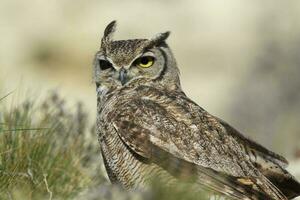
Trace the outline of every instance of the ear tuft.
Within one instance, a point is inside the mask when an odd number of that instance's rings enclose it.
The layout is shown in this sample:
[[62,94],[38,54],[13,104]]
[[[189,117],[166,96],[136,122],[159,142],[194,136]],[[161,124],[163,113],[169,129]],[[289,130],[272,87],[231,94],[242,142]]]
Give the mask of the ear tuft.
[[166,31],[168,32],[160,33],[156,35],[152,38],[151,37],[150,41],[153,46],[158,45],[165,41],[169,36],[170,35],[170,31]]
[[115,20],[111,22],[107,25],[107,26],[104,31],[104,36],[102,37],[106,38],[111,39],[112,35],[115,31],[116,27],[116,20]]
[[104,31],[104,33],[103,37],[101,41],[101,48],[104,49],[106,48],[107,43],[109,43],[112,39],[113,33],[115,32],[116,26],[116,22],[115,20],[111,22],[106,26],[106,27]]

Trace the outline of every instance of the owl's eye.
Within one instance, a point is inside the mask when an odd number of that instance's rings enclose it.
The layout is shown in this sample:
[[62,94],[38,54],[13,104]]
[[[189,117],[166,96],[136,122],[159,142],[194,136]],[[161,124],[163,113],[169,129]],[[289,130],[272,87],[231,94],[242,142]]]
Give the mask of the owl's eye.
[[137,65],[143,68],[147,68],[152,66],[154,63],[154,59],[155,61],[154,57],[150,56],[143,56],[145,57],[141,57],[139,58],[135,61]]
[[100,59],[99,61],[99,65],[101,70],[104,70],[112,68],[113,70],[113,67],[111,63],[106,60]]

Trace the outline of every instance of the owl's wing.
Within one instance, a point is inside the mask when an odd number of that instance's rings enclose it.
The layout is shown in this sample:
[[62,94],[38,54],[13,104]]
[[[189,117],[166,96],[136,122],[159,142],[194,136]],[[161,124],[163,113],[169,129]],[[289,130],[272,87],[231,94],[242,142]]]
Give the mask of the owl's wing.
[[220,119],[218,119],[221,124],[225,127],[226,131],[238,140],[240,144],[243,144],[245,150],[250,157],[251,160],[264,176],[265,176],[278,188],[282,191],[284,195],[291,199],[299,195],[300,195],[300,184],[287,170],[283,169],[286,168],[288,164],[287,160],[283,157],[265,148],[259,144],[244,136],[237,130],[229,125],[228,123]]
[[223,120],[216,117],[220,123],[224,126],[227,132],[228,132],[234,137],[248,149],[245,150],[247,150],[249,154],[256,154],[253,156],[266,160],[282,167],[282,168],[286,168],[288,164],[288,162],[284,157],[273,152],[267,149],[261,145],[250,139],[246,137],[237,130],[231,126],[226,122]]
[[287,199],[263,176],[250,176],[244,175],[254,170],[252,165],[245,160],[246,155],[244,154],[236,140],[228,134],[222,125],[212,116],[205,112],[191,101],[182,101],[182,98],[175,101],[164,99],[164,104],[158,101],[162,99],[140,98],[135,98],[125,104],[119,109],[110,115],[111,122],[121,139],[134,153],[147,159],[153,160],[159,164],[168,163],[164,167],[177,171],[185,167],[191,170],[183,170],[183,173],[190,172],[195,172],[200,178],[199,183],[210,189],[236,199]]

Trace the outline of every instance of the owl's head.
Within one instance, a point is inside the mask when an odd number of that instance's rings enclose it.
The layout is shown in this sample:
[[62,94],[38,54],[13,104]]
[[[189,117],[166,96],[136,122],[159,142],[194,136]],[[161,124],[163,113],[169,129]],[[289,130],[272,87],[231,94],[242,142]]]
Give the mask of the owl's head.
[[105,28],[104,35],[101,41],[101,46],[95,57],[94,63],[95,67],[95,72],[94,76],[97,88],[101,87],[103,89],[109,91],[122,87],[127,84],[136,79],[143,78],[151,82],[163,83],[164,86],[171,89],[172,88],[180,87],[179,78],[179,72],[174,58],[166,42],[170,32],[161,33],[150,39],[113,40],[112,37],[116,27],[116,21],[113,21]]

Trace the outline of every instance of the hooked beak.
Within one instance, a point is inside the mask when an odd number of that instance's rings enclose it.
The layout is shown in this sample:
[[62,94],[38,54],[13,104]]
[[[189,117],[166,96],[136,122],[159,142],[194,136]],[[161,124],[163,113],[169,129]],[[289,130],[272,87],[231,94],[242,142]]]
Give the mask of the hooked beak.
[[127,73],[126,69],[122,68],[121,68],[119,72],[119,79],[122,85],[124,85],[126,83],[127,79]]

